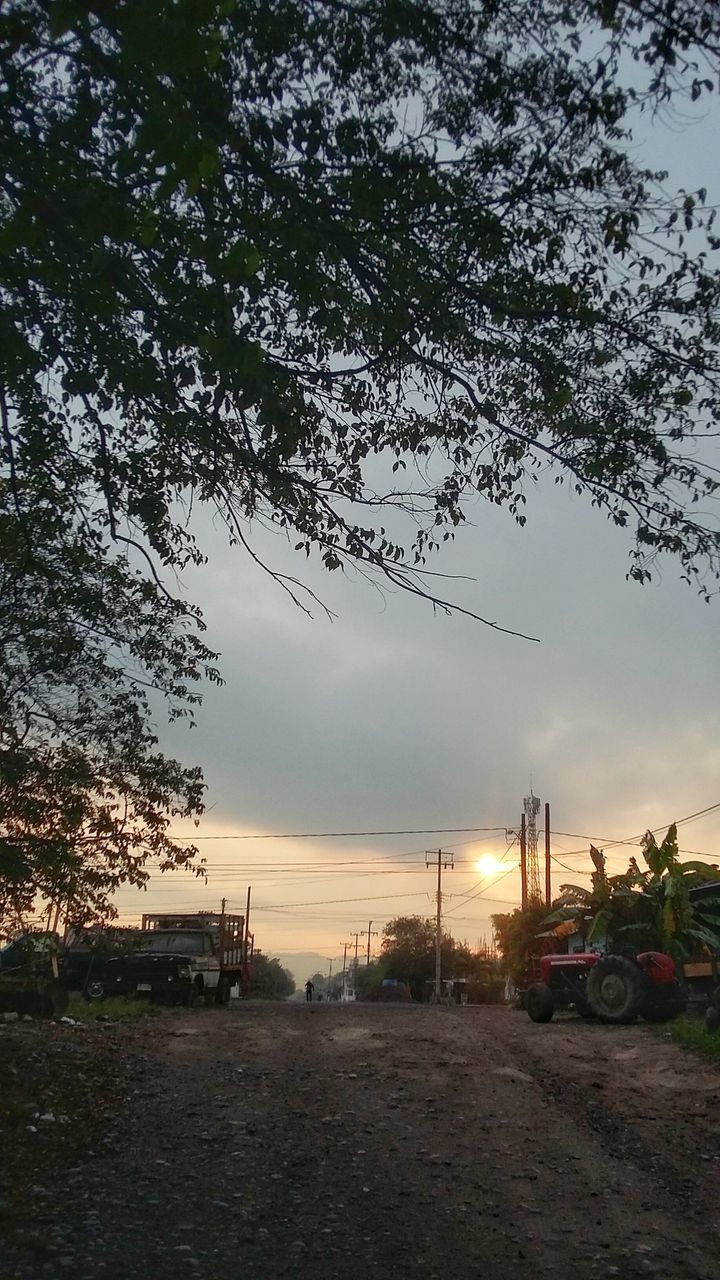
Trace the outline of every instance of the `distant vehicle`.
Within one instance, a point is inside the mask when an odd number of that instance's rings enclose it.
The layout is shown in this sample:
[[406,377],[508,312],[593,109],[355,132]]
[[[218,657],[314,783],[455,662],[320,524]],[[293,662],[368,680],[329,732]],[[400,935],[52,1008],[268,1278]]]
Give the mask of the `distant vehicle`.
[[225,913],[205,914],[143,915],[142,943],[125,954],[111,957],[106,963],[104,973],[104,988],[106,996],[135,995],[166,1003],[181,1003],[193,1008],[199,1005],[227,1005],[232,987],[238,984],[245,985],[248,967],[247,947],[244,931],[244,917]]
[[400,979],[392,978],[384,978],[374,997],[380,1002],[408,1002],[412,1000],[411,992],[408,984]]

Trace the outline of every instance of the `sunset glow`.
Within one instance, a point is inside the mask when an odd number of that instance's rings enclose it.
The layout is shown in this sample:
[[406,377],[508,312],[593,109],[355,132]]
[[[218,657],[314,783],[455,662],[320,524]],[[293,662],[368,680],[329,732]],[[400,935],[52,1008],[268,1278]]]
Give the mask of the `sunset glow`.
[[499,871],[501,867],[501,861],[495,854],[487,853],[481,856],[475,863],[475,868],[480,874],[488,876],[492,875]]

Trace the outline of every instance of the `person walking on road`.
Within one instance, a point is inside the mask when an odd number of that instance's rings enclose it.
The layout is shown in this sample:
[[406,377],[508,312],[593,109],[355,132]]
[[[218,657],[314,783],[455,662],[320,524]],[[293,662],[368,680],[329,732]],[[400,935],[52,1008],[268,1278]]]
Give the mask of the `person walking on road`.
[[313,999],[314,985],[311,979],[308,979],[305,984],[306,1002],[311,1002]]

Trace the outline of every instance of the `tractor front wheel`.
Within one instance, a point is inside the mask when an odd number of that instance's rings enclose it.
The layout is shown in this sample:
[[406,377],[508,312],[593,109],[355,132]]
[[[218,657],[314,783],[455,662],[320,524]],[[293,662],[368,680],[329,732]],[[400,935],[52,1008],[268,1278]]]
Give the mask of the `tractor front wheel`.
[[547,1023],[552,1019],[555,1009],[555,1004],[552,991],[546,983],[534,983],[528,989],[525,996],[525,1007],[530,1019],[537,1023]]
[[633,1021],[641,1011],[646,999],[647,987],[645,976],[637,964],[624,956],[610,955],[604,957],[595,964],[588,977],[586,991],[589,1005],[596,1016],[608,1023],[628,1023]]

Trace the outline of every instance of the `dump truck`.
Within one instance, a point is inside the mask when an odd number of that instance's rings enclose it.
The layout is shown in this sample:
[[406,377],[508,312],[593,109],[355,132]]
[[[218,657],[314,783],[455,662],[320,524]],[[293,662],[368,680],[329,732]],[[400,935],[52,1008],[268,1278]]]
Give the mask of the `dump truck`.
[[244,916],[222,912],[218,913],[159,913],[142,915],[141,943],[124,954],[111,957],[105,964],[103,982],[105,996],[137,996],[164,1003],[181,1003],[189,1007],[228,1004],[232,987],[246,988],[253,938],[246,933]]

